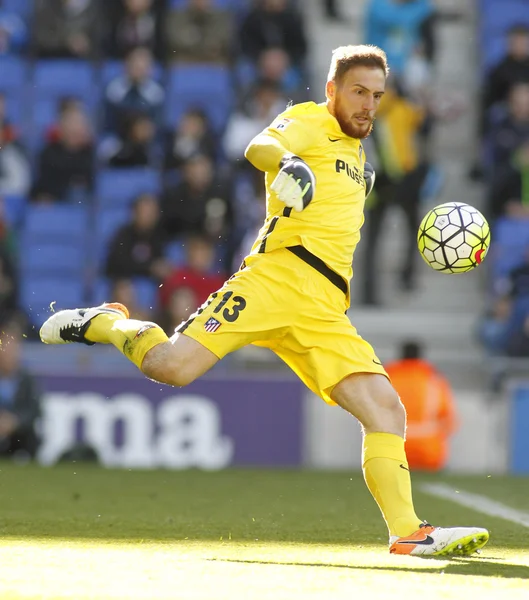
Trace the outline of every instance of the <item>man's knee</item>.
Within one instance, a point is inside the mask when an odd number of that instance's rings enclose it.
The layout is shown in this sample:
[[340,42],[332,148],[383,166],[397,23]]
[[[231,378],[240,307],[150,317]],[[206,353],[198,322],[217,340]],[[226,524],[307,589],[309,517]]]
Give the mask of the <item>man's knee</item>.
[[386,432],[404,436],[406,421],[406,414],[405,409],[396,391],[385,376],[376,374],[356,374],[348,377],[337,386],[332,394],[332,398],[343,408],[355,416],[362,424],[367,432]]
[[197,377],[189,367],[187,358],[180,353],[174,345],[169,342],[157,345],[146,353],[141,366],[142,372],[149,378],[165,384],[177,387],[183,387],[191,383]]

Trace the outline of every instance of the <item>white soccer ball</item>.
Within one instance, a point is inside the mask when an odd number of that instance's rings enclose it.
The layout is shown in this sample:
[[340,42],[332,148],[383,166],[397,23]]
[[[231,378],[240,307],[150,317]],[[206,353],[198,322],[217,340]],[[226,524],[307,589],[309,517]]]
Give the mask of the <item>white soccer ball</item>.
[[437,271],[452,274],[467,272],[473,269],[481,263],[486,255],[490,244],[490,228],[484,216],[475,208],[465,203],[450,202],[435,207],[426,214],[419,227],[418,236],[418,245],[420,253],[427,264]]

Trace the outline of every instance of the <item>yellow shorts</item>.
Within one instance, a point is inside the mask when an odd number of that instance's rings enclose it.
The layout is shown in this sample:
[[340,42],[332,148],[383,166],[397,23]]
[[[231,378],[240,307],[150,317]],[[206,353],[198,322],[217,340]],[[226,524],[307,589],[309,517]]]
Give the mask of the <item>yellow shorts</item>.
[[348,375],[355,373],[376,373],[388,376],[370,344],[361,338],[345,313],[347,306],[346,295],[323,275],[287,249],[280,249],[267,253],[252,255],[246,259],[246,266],[235,274],[216,292],[185,322],[175,330],[196,340],[220,358],[250,343],[271,349],[293,370],[308,387],[330,404],[335,404],[330,397],[333,387]]

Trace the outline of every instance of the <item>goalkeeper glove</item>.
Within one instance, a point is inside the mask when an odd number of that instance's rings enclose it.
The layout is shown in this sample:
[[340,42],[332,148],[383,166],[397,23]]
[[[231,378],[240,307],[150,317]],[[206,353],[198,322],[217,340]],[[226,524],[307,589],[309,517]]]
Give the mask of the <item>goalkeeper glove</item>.
[[280,163],[281,168],[278,174],[272,183],[270,189],[275,192],[279,200],[299,212],[306,208],[313,198],[315,187],[315,177],[309,166],[299,157],[292,155],[288,155],[283,158]]
[[365,197],[367,198],[371,192],[374,186],[375,180],[375,171],[370,163],[366,162],[364,165],[364,174],[363,172],[365,182],[365,186],[366,190]]

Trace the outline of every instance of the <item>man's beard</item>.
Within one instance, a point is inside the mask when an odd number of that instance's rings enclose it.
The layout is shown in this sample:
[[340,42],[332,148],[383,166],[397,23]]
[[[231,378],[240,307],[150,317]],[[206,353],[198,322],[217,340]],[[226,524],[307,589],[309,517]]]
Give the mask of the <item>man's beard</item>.
[[335,103],[335,116],[343,132],[350,137],[358,139],[363,139],[368,137],[372,132],[374,124],[374,119],[367,122],[362,126],[357,126],[353,123],[349,114],[345,114],[338,102]]

